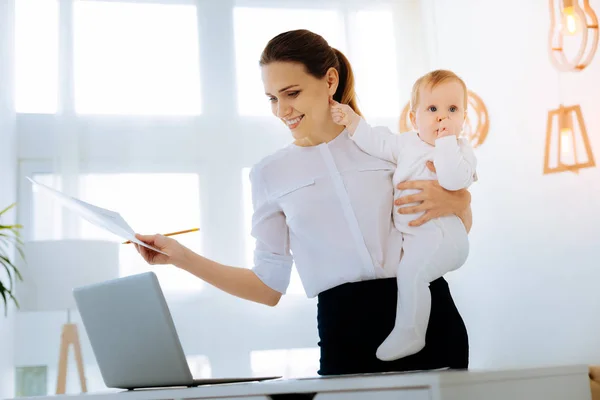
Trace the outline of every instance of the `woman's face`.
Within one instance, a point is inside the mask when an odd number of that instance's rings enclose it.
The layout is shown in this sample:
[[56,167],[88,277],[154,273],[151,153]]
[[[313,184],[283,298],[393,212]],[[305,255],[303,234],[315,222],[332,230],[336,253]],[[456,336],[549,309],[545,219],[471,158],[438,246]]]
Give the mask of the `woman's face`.
[[285,123],[292,133],[293,137],[297,140],[309,138],[319,132],[325,124],[331,120],[329,108],[329,98],[334,94],[338,84],[338,73],[334,68],[330,68],[323,79],[318,79],[307,73],[303,64],[291,62],[273,62],[262,67],[262,77],[266,95],[271,105],[273,114]]

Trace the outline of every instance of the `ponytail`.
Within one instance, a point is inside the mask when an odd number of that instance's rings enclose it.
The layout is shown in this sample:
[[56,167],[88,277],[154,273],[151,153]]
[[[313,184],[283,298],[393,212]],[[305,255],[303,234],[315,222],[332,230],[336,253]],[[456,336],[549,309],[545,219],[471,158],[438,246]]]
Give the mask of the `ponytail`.
[[340,103],[349,105],[358,115],[362,116],[357,103],[357,97],[355,89],[355,84],[353,71],[350,63],[346,56],[340,51],[338,49],[332,48],[339,62],[339,84],[335,94],[333,95],[334,100]]

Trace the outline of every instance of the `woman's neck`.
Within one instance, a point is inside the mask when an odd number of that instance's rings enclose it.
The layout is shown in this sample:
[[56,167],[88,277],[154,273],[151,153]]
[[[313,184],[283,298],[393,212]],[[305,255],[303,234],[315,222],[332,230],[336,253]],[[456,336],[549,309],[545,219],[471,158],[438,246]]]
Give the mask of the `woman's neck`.
[[301,139],[298,139],[293,143],[298,146],[305,147],[316,146],[323,143],[327,143],[333,140],[341,134],[345,128],[344,126],[336,124],[331,120],[320,129],[318,130],[314,134]]

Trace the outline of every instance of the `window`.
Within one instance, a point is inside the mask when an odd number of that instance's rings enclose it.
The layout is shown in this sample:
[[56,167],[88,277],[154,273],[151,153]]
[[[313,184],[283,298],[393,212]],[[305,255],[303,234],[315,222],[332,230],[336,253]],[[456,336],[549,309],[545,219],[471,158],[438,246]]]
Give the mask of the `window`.
[[[32,185],[32,199],[33,217],[32,240],[53,240],[62,238],[62,208],[57,202],[49,201],[48,197],[40,193],[35,185]],[[36,181],[42,184],[58,190],[62,190],[62,180],[60,176],[49,174],[34,174],[32,178]]]
[[88,114],[177,115],[198,115],[201,110],[198,37],[196,7],[192,5],[170,5],[164,4],[108,2],[79,0],[74,3],[74,66],[75,106],[76,112]]
[[405,99],[409,94],[401,94],[397,92],[399,87],[393,15],[391,11],[359,11],[350,15],[351,25],[355,27],[351,30],[349,39],[350,47],[350,59],[356,79],[356,89],[361,110],[367,119],[373,117],[392,117],[397,118],[401,112],[400,99]]
[[[250,168],[243,168],[242,173],[243,194],[245,223],[244,224],[244,234],[246,238],[245,243],[246,265],[251,268],[254,264],[254,252],[256,240],[250,234],[251,230],[253,209],[251,188],[251,184],[249,176]],[[305,295],[304,288],[294,264],[287,293],[288,294]]]
[[58,2],[54,0],[17,0],[15,5],[15,107],[18,113],[55,113],[57,109],[58,89]]
[[238,102],[238,110],[241,116],[262,116],[271,114],[270,104],[265,95],[258,64],[261,53],[270,39],[282,32],[297,29],[308,29],[323,36],[331,46],[335,47],[344,52],[346,47],[345,43],[344,26],[340,12],[333,10],[292,9],[280,9],[250,8],[236,7],[234,11],[234,29]]
[[320,348],[299,348],[297,349],[286,349],[253,351],[251,353],[251,365],[253,376],[265,376],[280,375],[284,378],[293,378],[317,376],[319,366]]
[[[199,182],[197,174],[81,174],[79,182],[79,193],[78,198],[97,206],[119,212],[134,230],[141,233],[166,233],[200,226]],[[120,275],[125,276],[151,270],[156,273],[165,292],[178,292],[199,290],[202,286],[202,282],[188,273],[172,266],[149,266],[137,253],[133,246],[123,245],[120,251]],[[47,195],[34,192],[33,196],[34,212],[34,240],[47,239],[59,239],[63,238],[61,215],[70,211],[61,209]],[[113,234],[93,225],[82,218],[78,218],[80,228],[77,237],[83,239],[102,239],[114,241],[122,241]],[[197,232],[177,236],[177,240],[190,249],[201,253],[201,235]],[[60,190],[60,181],[52,175],[35,175],[34,179],[42,183]]]
[[204,355],[191,355],[186,357],[187,362],[193,377],[196,379],[206,379],[212,377],[212,370],[209,358]]

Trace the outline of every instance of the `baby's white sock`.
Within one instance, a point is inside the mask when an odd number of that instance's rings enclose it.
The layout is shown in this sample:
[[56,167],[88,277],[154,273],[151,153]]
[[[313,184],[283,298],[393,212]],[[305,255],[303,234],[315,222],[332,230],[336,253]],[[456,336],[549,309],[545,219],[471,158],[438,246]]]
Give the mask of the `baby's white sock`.
[[421,282],[417,280],[411,285],[412,289],[399,289],[395,326],[393,330],[379,347],[376,353],[377,358],[383,361],[391,361],[405,357],[416,353],[423,349],[425,345],[425,337],[430,314],[431,304],[431,297],[428,283]]

